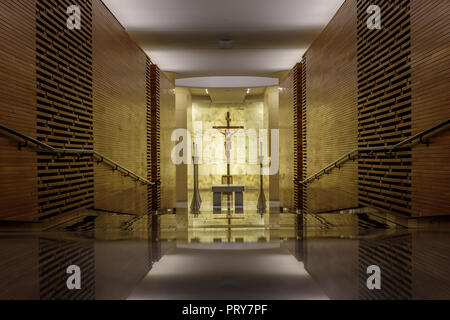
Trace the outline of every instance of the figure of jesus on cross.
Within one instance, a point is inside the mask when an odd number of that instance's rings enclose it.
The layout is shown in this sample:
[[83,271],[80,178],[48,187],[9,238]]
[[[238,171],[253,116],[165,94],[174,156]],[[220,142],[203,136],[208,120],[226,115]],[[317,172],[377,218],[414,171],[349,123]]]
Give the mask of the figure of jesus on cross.
[[227,112],[226,119],[227,125],[225,126],[214,126],[213,129],[215,129],[220,130],[220,131],[225,137],[225,142],[224,144],[225,148],[225,152],[227,160],[227,175],[222,177],[223,180],[225,178],[226,182],[223,181],[222,183],[230,184],[234,183],[232,181],[232,177],[230,171],[231,156],[232,140],[233,135],[240,129],[244,129],[244,127],[240,126],[231,126],[231,121],[230,112]]

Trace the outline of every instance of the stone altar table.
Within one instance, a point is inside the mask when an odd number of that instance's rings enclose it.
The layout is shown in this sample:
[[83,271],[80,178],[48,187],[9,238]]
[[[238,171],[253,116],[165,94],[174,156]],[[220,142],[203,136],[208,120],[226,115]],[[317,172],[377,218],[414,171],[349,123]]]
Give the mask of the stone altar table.
[[235,193],[235,213],[243,213],[243,194],[245,187],[241,185],[230,185],[224,184],[226,185],[220,185],[212,186],[213,198],[213,213],[217,214],[221,213],[222,207],[222,193]]

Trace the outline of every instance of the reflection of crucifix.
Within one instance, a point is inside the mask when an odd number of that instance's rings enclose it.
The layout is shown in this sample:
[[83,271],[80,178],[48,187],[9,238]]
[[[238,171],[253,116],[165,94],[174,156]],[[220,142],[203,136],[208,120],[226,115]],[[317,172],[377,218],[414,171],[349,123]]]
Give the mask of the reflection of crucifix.
[[231,126],[230,124],[231,120],[229,111],[226,116],[227,125],[225,126],[214,126],[213,129],[221,130],[225,130],[225,132],[221,131],[220,131],[225,137],[225,150],[227,161],[227,169],[226,184],[232,184],[232,178],[230,172],[230,166],[231,160],[230,162],[231,153],[232,141],[232,137],[236,132],[235,130],[239,129],[243,129],[245,127],[239,126]]

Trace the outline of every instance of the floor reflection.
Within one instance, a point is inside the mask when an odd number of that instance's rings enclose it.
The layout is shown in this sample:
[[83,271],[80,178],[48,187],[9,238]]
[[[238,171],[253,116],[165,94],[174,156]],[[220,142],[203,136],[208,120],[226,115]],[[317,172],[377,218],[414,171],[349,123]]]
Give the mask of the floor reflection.
[[[51,239],[39,238],[39,298],[46,300],[56,299],[73,300],[81,299],[86,300],[90,300],[95,298],[95,279],[95,244],[93,240],[81,241],[62,241]],[[82,282],[83,286],[82,290],[67,290],[66,280],[68,276],[66,272],[68,266],[77,264],[83,272]]]
[[[302,243],[304,260],[306,269],[331,299],[360,299],[364,300],[381,299],[450,299],[450,232],[446,229],[408,229],[376,217],[365,214],[356,215],[311,215],[304,218],[303,237],[297,241]],[[381,290],[369,290],[367,286],[367,280],[369,276],[366,269],[373,264],[381,268]]]
[[[89,212],[73,220],[42,232],[31,233],[1,232],[0,237],[0,299],[253,299],[450,299],[450,232],[445,229],[408,229],[375,216],[364,213],[307,215],[295,220],[293,216],[278,217],[281,227],[276,229],[241,227],[192,228],[182,235],[172,228],[166,228],[170,220],[154,217]],[[69,265],[80,266],[82,289],[68,291],[66,283],[68,276],[66,270]],[[367,268],[372,265],[380,266],[381,273],[381,290],[370,290],[367,286]]]
[[245,299],[267,300],[280,299],[324,299],[328,298],[317,284],[306,271],[302,263],[297,261],[288,251],[283,249],[279,243],[236,243],[208,244],[179,244],[160,260],[131,294],[129,299],[205,299],[222,300]]

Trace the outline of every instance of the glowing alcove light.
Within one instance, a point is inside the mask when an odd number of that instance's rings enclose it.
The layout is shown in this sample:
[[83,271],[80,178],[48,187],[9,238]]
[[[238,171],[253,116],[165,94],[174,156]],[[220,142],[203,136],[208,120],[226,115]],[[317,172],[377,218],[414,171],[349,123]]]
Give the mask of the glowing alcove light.
[[209,77],[197,77],[177,79],[175,82],[176,86],[184,87],[217,88],[240,88],[245,87],[249,88],[256,87],[277,86],[279,82],[278,78],[264,77],[236,76],[213,76]]

